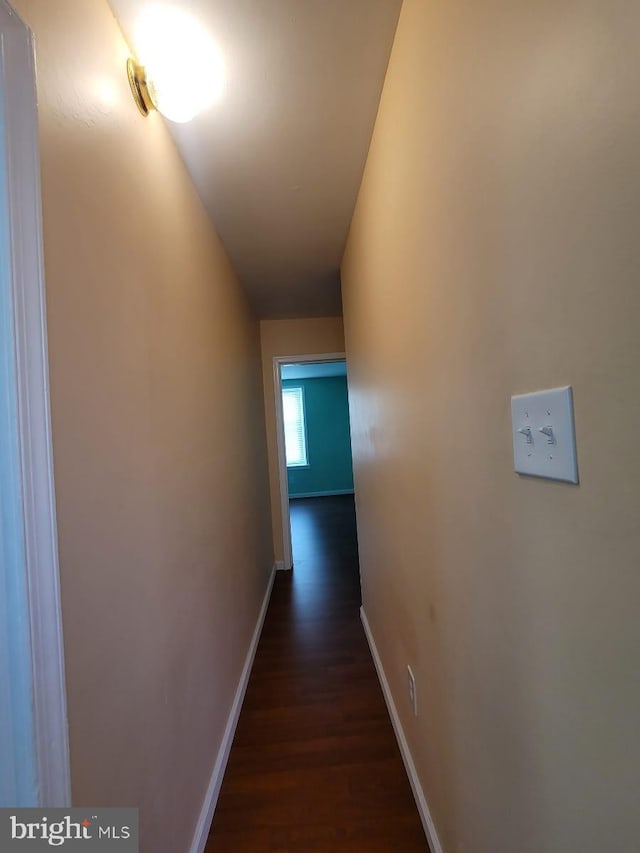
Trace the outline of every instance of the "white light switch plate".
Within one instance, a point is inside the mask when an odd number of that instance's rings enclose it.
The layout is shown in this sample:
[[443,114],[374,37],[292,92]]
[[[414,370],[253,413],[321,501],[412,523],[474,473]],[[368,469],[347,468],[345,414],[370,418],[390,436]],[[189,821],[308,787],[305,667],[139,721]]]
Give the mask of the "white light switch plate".
[[528,394],[512,396],[511,400],[514,467],[517,473],[574,483],[578,483],[572,388],[568,386],[560,388]]

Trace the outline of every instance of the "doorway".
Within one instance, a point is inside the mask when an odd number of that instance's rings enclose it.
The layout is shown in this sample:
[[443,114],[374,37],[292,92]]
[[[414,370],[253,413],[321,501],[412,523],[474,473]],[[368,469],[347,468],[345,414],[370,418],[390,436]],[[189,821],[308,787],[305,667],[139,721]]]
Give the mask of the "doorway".
[[[305,547],[314,540],[313,526],[315,518],[322,517],[329,504],[348,504],[352,512],[354,490],[348,407],[346,358],[343,352],[291,358],[274,358],[279,475],[282,512],[285,568],[291,569],[295,562],[304,559]],[[295,528],[292,535],[292,521]]]

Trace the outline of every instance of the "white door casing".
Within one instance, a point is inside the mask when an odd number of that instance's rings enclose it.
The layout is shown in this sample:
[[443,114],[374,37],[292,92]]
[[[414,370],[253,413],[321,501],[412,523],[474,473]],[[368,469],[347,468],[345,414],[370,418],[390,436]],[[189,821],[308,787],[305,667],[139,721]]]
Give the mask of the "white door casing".
[[[0,656],[0,681],[9,685],[10,698],[3,707],[8,731],[6,738],[0,732],[0,750],[12,766],[3,796],[20,798],[20,805],[71,806],[68,735],[51,437],[41,214],[41,199],[33,34],[4,0],[0,0],[0,335],[0,419],[5,437],[0,439],[2,482],[0,521],[0,585],[4,586],[5,611],[0,613],[0,644],[6,652]],[[1,805],[19,805],[10,801]]]

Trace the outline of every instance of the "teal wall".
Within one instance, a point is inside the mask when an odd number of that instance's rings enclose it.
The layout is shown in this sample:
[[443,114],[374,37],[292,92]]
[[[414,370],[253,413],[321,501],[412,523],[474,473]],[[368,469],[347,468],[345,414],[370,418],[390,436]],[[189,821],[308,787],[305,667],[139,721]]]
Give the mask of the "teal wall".
[[353,490],[353,479],[346,376],[283,381],[283,387],[303,387],[307,436],[307,451],[309,468],[288,468],[288,484],[290,498],[304,494],[345,492]]

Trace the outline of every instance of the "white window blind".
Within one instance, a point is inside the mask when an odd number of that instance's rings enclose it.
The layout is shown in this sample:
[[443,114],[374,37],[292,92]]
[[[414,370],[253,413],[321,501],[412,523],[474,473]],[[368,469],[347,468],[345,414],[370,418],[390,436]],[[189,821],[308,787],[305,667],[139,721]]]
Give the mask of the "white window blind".
[[283,404],[286,462],[288,467],[299,466],[304,466],[308,465],[306,442],[306,436],[304,416],[303,388],[299,387],[283,388]]

